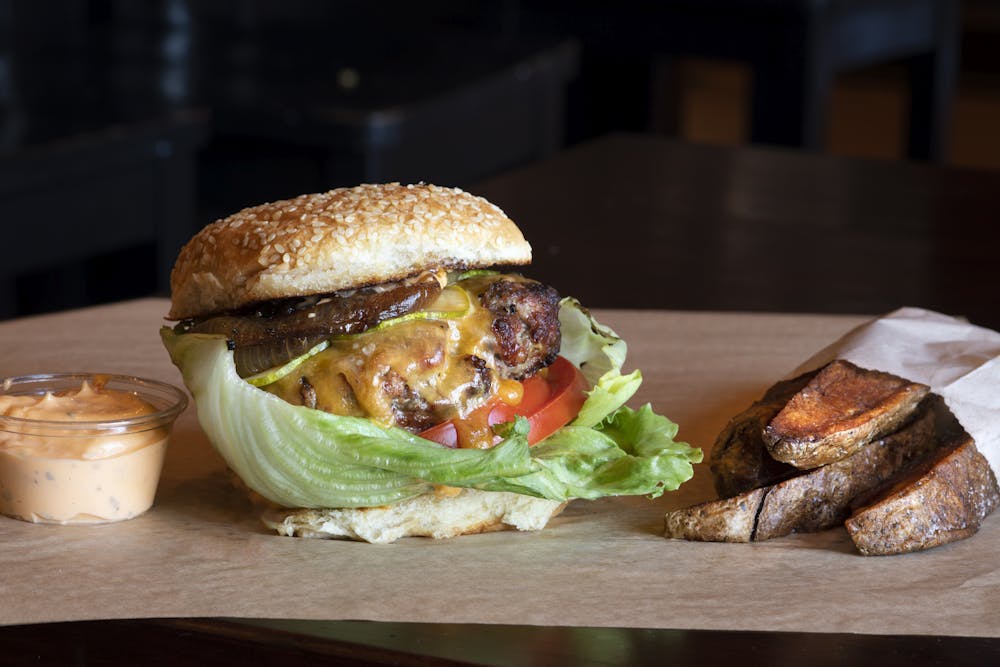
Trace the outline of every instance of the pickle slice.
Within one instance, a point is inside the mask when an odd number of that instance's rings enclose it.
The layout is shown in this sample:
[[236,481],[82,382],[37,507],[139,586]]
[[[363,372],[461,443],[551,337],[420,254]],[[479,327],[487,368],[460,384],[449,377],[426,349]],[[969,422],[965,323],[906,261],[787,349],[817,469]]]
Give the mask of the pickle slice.
[[305,353],[291,360],[284,364],[244,378],[249,383],[258,387],[262,387],[277,381],[289,374],[305,361],[315,355],[329,347],[329,340],[323,340]]
[[358,334],[351,334],[333,337],[339,340],[387,329],[402,323],[415,320],[438,319],[460,319],[469,315],[473,310],[472,298],[468,291],[456,285],[449,285],[423,310],[412,311],[403,315],[384,320],[376,325]]

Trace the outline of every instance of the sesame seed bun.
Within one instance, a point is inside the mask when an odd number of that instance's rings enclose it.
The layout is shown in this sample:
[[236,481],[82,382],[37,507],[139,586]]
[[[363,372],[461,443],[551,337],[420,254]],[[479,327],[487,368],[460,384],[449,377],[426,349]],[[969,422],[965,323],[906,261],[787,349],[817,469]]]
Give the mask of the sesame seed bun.
[[272,299],[326,293],[401,279],[428,269],[480,268],[497,265],[521,265],[531,263],[531,249],[518,228],[497,206],[461,190],[430,185],[402,185],[395,183],[337,189],[248,208],[205,227],[182,249],[171,275],[172,303],[169,319],[182,319],[213,314]]

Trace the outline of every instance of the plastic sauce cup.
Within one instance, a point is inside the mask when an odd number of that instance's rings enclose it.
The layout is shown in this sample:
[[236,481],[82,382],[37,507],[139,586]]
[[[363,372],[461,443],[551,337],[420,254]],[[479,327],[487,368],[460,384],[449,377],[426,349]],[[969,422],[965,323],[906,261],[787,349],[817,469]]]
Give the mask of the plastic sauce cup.
[[107,523],[133,518],[147,511],[153,503],[172,426],[187,404],[186,395],[176,387],[158,381],[114,374],[60,373],[11,377],[0,381],[0,513],[30,522],[65,524]]

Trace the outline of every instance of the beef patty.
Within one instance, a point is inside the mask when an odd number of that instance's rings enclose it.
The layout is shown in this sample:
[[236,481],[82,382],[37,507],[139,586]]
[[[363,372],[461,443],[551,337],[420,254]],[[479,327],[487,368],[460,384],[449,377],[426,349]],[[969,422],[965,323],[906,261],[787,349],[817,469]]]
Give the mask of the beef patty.
[[[558,317],[559,295],[550,287],[516,275],[490,274],[476,276],[456,283],[468,295],[470,311],[460,318],[420,317],[415,307],[413,317],[400,317],[390,326],[371,327],[359,335],[335,336],[328,339],[329,346],[265,389],[292,403],[346,416],[362,416],[417,432],[448,419],[461,417],[490,400],[504,379],[523,380],[551,364],[558,354],[561,340]],[[434,305],[423,300],[421,307],[434,310]],[[376,309],[385,309],[384,295]]]
[[560,297],[555,289],[534,281],[509,279],[492,281],[480,296],[480,303],[495,316],[491,328],[496,338],[499,358],[498,368],[503,376],[519,380],[531,375],[551,364],[558,354],[561,340],[558,315]]

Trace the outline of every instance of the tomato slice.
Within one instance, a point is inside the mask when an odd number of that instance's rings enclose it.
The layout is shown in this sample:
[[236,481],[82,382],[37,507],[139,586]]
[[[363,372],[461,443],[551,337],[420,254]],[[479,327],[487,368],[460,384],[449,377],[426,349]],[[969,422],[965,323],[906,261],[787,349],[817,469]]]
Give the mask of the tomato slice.
[[523,416],[528,420],[530,427],[528,438],[529,444],[536,444],[575,418],[586,399],[587,382],[583,375],[571,362],[560,356],[548,368],[545,377],[535,376],[523,381],[523,396],[519,405],[512,405],[496,400],[474,411],[464,420],[457,424],[455,420],[446,421],[420,433],[421,437],[449,447],[474,446],[483,441],[488,447],[497,442],[499,438],[483,439],[482,434],[493,426],[514,420],[515,416]]

